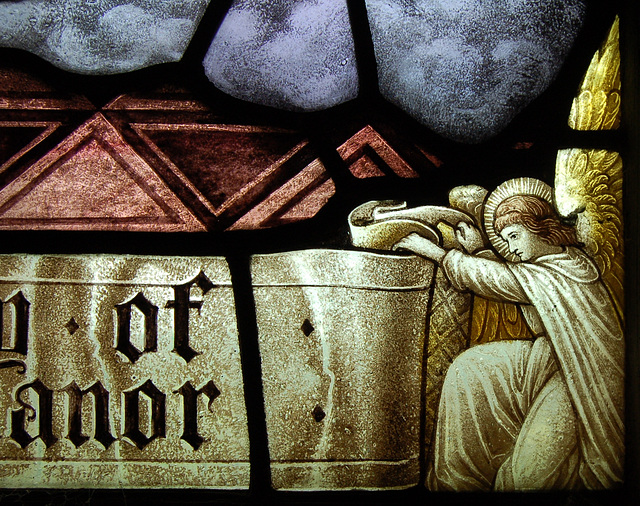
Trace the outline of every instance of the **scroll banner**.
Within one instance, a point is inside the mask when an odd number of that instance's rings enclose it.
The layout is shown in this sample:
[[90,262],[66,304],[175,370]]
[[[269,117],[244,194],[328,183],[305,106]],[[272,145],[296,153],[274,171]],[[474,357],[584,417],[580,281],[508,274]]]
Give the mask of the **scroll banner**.
[[[435,426],[441,387],[446,373],[454,358],[470,345],[472,297],[469,293],[461,293],[454,290],[441,269],[435,269],[430,303],[426,317],[428,326],[423,389],[424,417],[422,421],[424,434],[423,451],[425,458],[421,465],[426,466]],[[348,219],[352,242],[355,246],[372,249],[389,250],[402,238],[412,233],[416,233],[448,248],[462,249],[455,236],[455,230],[461,222],[474,226],[473,218],[460,210],[437,206],[427,206],[408,208],[406,202],[392,201],[372,201],[363,204],[352,211]]]
[[273,488],[302,490],[403,488],[418,484],[421,462],[421,391],[428,305],[434,269],[432,263],[417,257],[350,251],[310,250],[253,257],[252,270],[259,336]]
[[[452,231],[461,221],[473,226],[473,219],[464,212],[449,208],[437,206],[424,206],[413,208],[407,208],[406,202],[392,201],[371,201],[361,205],[352,211],[348,218],[350,232],[353,245],[364,248],[389,250],[401,239],[411,233],[417,233],[441,245],[443,241],[442,232],[437,225],[444,224]],[[452,242],[451,238],[447,242]]]
[[175,258],[111,256],[61,256],[17,255],[0,257],[0,293],[3,321],[0,362],[16,362],[25,366],[0,368],[0,488],[93,488],[162,487],[247,488],[249,483],[249,442],[233,295],[228,268],[223,258]]
[[[233,290],[224,258],[195,257],[185,258],[123,256],[5,255],[0,256],[0,296],[3,316],[0,364],[0,486],[6,488],[246,488],[249,484],[249,444]],[[404,488],[418,483],[423,445],[421,413],[426,321],[434,265],[418,257],[353,251],[311,250],[253,256],[252,264],[273,487],[284,489]]]

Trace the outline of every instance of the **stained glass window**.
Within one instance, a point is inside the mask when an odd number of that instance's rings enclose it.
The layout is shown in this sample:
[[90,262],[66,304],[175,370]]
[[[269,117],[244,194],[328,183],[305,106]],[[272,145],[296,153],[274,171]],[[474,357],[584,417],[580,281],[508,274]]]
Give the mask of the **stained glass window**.
[[[449,501],[442,491],[555,490],[549,500],[619,499],[636,490],[630,475],[637,472],[638,391],[632,378],[636,365],[637,189],[637,13],[631,1],[559,0],[484,2],[477,0],[223,0],[0,1],[0,298],[2,302],[0,364],[0,487],[26,490],[26,498],[85,498],[88,489],[134,497],[137,489],[166,489],[166,499],[192,499],[255,501],[267,495],[277,501]],[[513,246],[509,227],[526,226],[503,206],[524,195],[537,201],[564,239],[527,227],[536,246]],[[584,489],[606,489],[602,497]]]

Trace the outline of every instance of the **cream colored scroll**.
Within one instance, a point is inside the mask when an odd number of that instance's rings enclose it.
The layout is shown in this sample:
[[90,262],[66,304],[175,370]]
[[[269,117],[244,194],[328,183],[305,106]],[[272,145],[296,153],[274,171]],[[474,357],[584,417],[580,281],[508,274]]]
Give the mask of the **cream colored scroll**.
[[253,256],[251,265],[259,337],[272,484],[277,490],[394,489],[412,487],[419,483],[421,447],[421,412],[423,359],[430,294],[435,268],[433,264],[417,256],[334,250],[304,250]]
[[437,206],[424,206],[413,208],[406,208],[406,202],[390,201],[370,201],[354,209],[348,217],[352,245],[365,248],[389,250],[402,238],[414,232],[442,245],[443,237],[438,225],[444,224],[454,229],[461,221],[473,225],[473,219],[465,213],[454,209]]
[[158,257],[98,255],[0,255],[0,310],[4,314],[0,355],[0,488],[198,488],[237,489],[249,487],[249,441],[233,290],[228,266],[222,257]]

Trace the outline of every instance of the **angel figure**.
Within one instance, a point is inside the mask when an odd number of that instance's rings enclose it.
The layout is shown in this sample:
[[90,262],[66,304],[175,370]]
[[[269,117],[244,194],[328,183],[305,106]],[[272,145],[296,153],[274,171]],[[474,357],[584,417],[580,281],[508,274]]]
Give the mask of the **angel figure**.
[[427,484],[431,490],[534,490],[561,488],[612,488],[623,482],[624,430],[623,413],[624,345],[621,319],[596,263],[582,249],[574,227],[567,225],[554,208],[552,189],[542,181],[520,177],[502,184],[487,199],[484,210],[485,235],[503,260],[485,248],[482,232],[470,223],[459,223],[455,234],[464,250],[442,248],[435,242],[413,232],[396,243],[395,249],[405,249],[439,263],[455,290],[471,292],[492,300],[519,303],[535,339],[495,341],[475,346],[458,355],[449,368],[442,388]]

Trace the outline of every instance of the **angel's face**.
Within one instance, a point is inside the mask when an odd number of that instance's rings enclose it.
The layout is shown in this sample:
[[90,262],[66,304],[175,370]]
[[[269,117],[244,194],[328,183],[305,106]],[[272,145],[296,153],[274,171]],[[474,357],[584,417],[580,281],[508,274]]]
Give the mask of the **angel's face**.
[[516,256],[522,261],[532,260],[546,253],[546,248],[547,244],[542,241],[540,237],[535,234],[521,224],[513,224],[505,227],[500,233],[501,237],[507,242],[510,252]]

